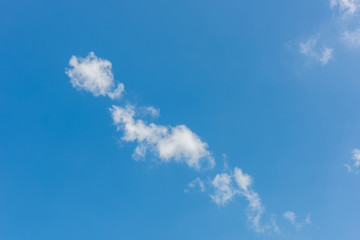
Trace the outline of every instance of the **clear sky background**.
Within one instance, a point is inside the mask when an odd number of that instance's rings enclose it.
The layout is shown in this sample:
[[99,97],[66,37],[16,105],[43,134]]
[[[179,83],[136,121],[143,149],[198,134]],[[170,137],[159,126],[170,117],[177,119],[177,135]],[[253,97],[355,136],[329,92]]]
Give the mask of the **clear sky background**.
[[[188,239],[228,240],[237,239],[299,239],[360,240],[360,177],[357,173],[356,157],[352,159],[353,150],[360,147],[360,67],[360,32],[357,36],[359,1],[350,0],[351,5],[344,5],[344,1],[313,0],[265,1],[146,0],[120,1],[11,1],[1,0],[0,8],[0,240],[49,240]],[[132,155],[137,143],[121,140],[125,132],[116,130],[109,109],[112,105],[126,106],[152,106],[160,110],[160,117],[147,121],[166,126],[184,124],[209,145],[207,149],[217,164],[213,169],[195,169],[180,161],[162,162],[155,153],[135,162]],[[73,87],[65,73],[72,55],[85,57],[92,51],[100,58],[111,61],[115,81],[126,85],[123,97],[113,100]],[[226,173],[232,176],[235,166],[252,178],[251,192],[257,193],[265,210],[260,219],[265,231],[254,230],[247,216],[249,212],[248,201],[242,194],[237,194],[224,204],[217,204],[211,196],[217,193],[213,180],[217,174]],[[204,190],[187,185],[198,176],[204,185]]]

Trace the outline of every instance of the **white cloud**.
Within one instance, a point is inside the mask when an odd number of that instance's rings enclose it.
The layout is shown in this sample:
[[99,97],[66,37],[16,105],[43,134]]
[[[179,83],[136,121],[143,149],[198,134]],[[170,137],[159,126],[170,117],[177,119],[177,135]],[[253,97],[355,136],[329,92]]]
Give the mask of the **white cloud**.
[[[154,117],[159,116],[159,110],[153,107],[145,107],[136,112],[135,107],[130,105],[123,107],[113,105],[110,110],[114,124],[117,126],[117,130],[123,130],[124,134],[121,140],[138,143],[132,156],[137,160],[145,159],[147,153],[150,152],[156,156],[163,162],[185,162],[190,168],[199,169],[205,167],[211,168],[215,166],[215,162],[210,152],[209,152],[207,143],[203,142],[200,138],[185,125],[171,126],[158,125],[154,123],[147,123],[138,116],[143,114],[143,118],[147,115]],[[92,51],[88,56],[84,58],[72,56],[68,65],[72,67],[66,70],[66,74],[70,77],[73,87],[90,92],[95,96],[107,96],[113,99],[120,96],[124,90],[124,86],[121,82],[115,87],[114,79],[111,68],[111,63],[110,61],[96,57]],[[248,219],[256,232],[263,232],[265,228],[259,223],[264,210],[259,195],[251,189],[252,181],[251,177],[238,168],[235,168],[232,174],[225,173],[217,174],[211,183],[214,189],[214,194],[210,195],[212,200],[217,204],[222,206],[233,199],[237,195],[245,197],[249,203],[247,210]],[[206,190],[205,185],[200,178],[196,178],[188,184],[189,189],[198,188],[202,193]],[[225,170],[228,170],[228,165],[224,154],[224,164]],[[276,222],[273,221],[274,228],[278,229]],[[185,188],[185,192],[190,191]]]
[[346,31],[345,31],[343,35],[342,39],[346,44],[348,47],[353,48],[360,48],[360,29],[358,29],[352,32]]
[[[205,185],[202,180],[198,177],[196,178],[189,183],[188,182],[188,187],[191,189],[198,188],[201,192],[205,192],[206,188]],[[189,189],[185,189],[184,192],[188,192],[190,191]]]
[[210,196],[216,204],[220,206],[224,206],[228,202],[234,199],[237,195],[245,197],[249,203],[247,210],[247,215],[248,219],[251,224],[253,229],[257,232],[263,232],[270,226],[261,226],[261,218],[264,212],[264,208],[261,202],[259,195],[251,189],[252,181],[250,176],[242,171],[240,168],[235,167],[234,171],[230,174],[224,173],[216,175],[212,183],[214,190],[214,194]]
[[229,170],[229,163],[227,158],[228,158],[226,154],[224,152],[222,155],[223,165],[223,167],[225,171]]
[[304,222],[300,223],[296,221],[296,216],[295,212],[291,211],[286,211],[283,215],[284,219],[288,220],[294,226],[298,229],[302,228],[304,225],[305,224],[311,224],[311,214],[308,214],[306,217]]
[[341,23],[342,29],[349,29],[349,27],[357,29],[353,31],[343,30],[341,35],[340,38],[345,45],[350,48],[360,48],[360,30],[358,22],[360,14],[360,0],[330,0],[330,7],[338,12],[340,16]]
[[359,11],[360,7],[360,0],[330,0],[330,7],[334,9],[336,6],[339,10],[340,14],[344,16],[345,17],[349,17],[354,15]]
[[113,106],[110,110],[111,111],[113,120],[116,125],[118,130],[124,129],[124,135],[122,139],[125,141],[138,143],[133,156],[138,159],[144,158],[148,150],[155,154],[161,161],[166,162],[174,161],[181,162],[185,162],[189,167],[197,169],[204,167],[212,168],[215,164],[215,162],[209,151],[207,150],[208,146],[205,142],[202,142],[200,138],[187,127],[184,125],[179,125],[174,127],[168,126],[157,125],[153,123],[148,124],[141,120],[134,119],[136,113],[133,106],[128,106],[125,108],[117,106]]
[[250,186],[252,182],[251,177],[247,174],[242,172],[242,170],[238,168],[235,168],[234,173],[234,177],[237,184],[243,191],[248,191],[248,187]]
[[211,199],[219,206],[223,206],[228,202],[232,200],[236,194],[236,190],[234,188],[232,184],[232,177],[225,173],[221,173],[223,174],[217,174],[214,179],[213,178],[212,184],[215,190],[213,191],[215,191],[213,195],[210,195]]
[[90,92],[95,96],[107,96],[113,99],[117,98],[121,96],[124,90],[124,86],[122,83],[118,83],[115,87],[114,79],[112,71],[112,65],[110,61],[103,59],[97,57],[94,52],[90,52],[88,56],[84,58],[72,56],[69,62],[70,68],[66,70],[66,73],[69,77],[73,86],[78,89],[83,90]]
[[354,167],[358,168],[360,165],[360,149],[355,149],[353,150],[353,154],[352,158],[354,162]]
[[261,225],[261,218],[264,212],[264,208],[261,202],[261,200],[258,194],[258,193],[251,191],[245,191],[243,194],[247,199],[249,201],[247,217],[256,232],[263,232],[265,231],[265,227]]
[[320,61],[322,65],[326,65],[330,59],[331,60],[333,57],[333,48],[327,48],[325,47],[322,52],[322,53],[319,57],[319,61]]
[[355,172],[357,175],[359,172],[359,170],[358,170],[360,166],[360,149],[354,149],[352,152],[352,158],[353,162],[349,164],[345,164],[344,166],[346,167],[349,172]]
[[316,37],[310,37],[309,39],[304,42],[300,42],[299,47],[299,49],[300,53],[314,60],[319,62],[323,65],[326,65],[329,61],[329,60],[333,59],[333,48],[331,48],[323,47],[322,50],[317,50],[317,44],[318,38]]
[[243,173],[241,169],[235,167],[234,171],[234,175],[235,181],[240,189],[240,194],[244,196],[248,201],[249,202],[248,209],[248,214],[247,212],[248,219],[251,223],[253,227],[256,232],[263,232],[265,228],[261,225],[260,221],[262,216],[264,212],[264,208],[261,202],[261,200],[258,194],[251,189],[250,189],[252,182],[251,178],[248,174],[244,173]]
[[301,53],[308,56],[309,55],[315,54],[313,53],[313,49],[314,49],[317,42],[317,38],[312,38],[314,37],[310,38],[307,41],[303,42],[300,43],[300,53]]
[[285,219],[290,221],[292,225],[296,225],[296,215],[295,213],[291,211],[288,211],[284,213],[283,212],[283,216]]
[[146,107],[146,112],[148,112],[151,116],[155,118],[159,117],[160,113],[160,109],[156,108],[152,107],[154,106],[148,106],[150,107]]

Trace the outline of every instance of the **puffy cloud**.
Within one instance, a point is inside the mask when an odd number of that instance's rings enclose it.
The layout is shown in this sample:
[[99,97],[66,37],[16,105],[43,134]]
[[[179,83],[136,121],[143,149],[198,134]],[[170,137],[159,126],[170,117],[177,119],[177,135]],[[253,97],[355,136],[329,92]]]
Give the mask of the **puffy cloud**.
[[[135,150],[133,156],[136,159],[143,159],[149,150],[156,154],[162,160],[166,162],[173,161],[185,162],[192,168],[198,169],[206,163],[208,167],[212,168],[216,164],[207,148],[207,144],[201,141],[199,137],[183,124],[175,127],[157,125],[153,123],[147,125],[144,121],[134,119],[135,115],[134,107],[129,106],[125,108],[116,106],[112,106],[111,110],[113,119],[118,128],[126,130],[123,140],[128,141],[137,141],[138,145]],[[95,96],[107,96],[113,99],[121,96],[124,90],[124,85],[119,82],[116,88],[112,71],[112,64],[107,60],[99,58],[92,52],[84,58],[72,56],[69,62],[70,68],[65,71],[70,78],[73,87],[90,92]],[[155,117],[159,117],[159,110],[153,107],[144,107],[138,111],[144,115],[148,115]]]
[[256,192],[251,189],[252,181],[250,176],[242,171],[240,168],[235,167],[233,173],[229,174],[225,173],[219,174],[216,175],[212,182],[212,185],[214,189],[214,194],[211,195],[212,200],[219,206],[224,206],[228,202],[234,199],[237,195],[245,197],[249,203],[247,210],[247,215],[248,219],[251,224],[253,229],[257,232],[264,232],[266,228],[270,227],[261,225],[261,218],[264,212],[264,208],[262,204],[259,196]]
[[250,186],[252,182],[251,178],[248,174],[244,173],[243,172],[241,169],[237,168],[235,168],[234,173],[234,177],[237,184],[243,191],[247,191],[249,186]]
[[219,206],[223,206],[228,202],[233,199],[233,198],[237,193],[232,184],[232,177],[226,173],[221,173],[223,174],[217,174],[213,180],[212,183],[213,188],[214,186],[214,191],[215,191],[213,195],[210,195],[211,199]]
[[201,192],[205,192],[206,188],[205,185],[202,180],[198,177],[196,178],[189,183],[188,184],[188,185],[189,189],[187,189],[184,190],[184,192],[188,192],[191,190],[188,190],[191,189],[198,188]]
[[360,7],[360,0],[330,0],[330,7],[334,9],[336,7],[338,8],[341,15],[346,16],[352,16],[356,14],[359,11]]
[[[144,107],[137,109],[133,106],[129,105],[125,107],[115,106],[115,105],[110,108],[111,115],[114,123],[117,127],[117,131],[125,131],[122,140],[129,142],[136,142],[137,144],[132,157],[138,160],[145,159],[148,151],[156,156],[163,162],[169,162],[173,161],[186,163],[190,168],[199,169],[206,167],[211,168],[215,166],[215,162],[210,152],[209,152],[207,143],[203,142],[200,138],[185,125],[171,126],[158,125],[154,123],[148,123],[140,118],[150,116],[154,118],[159,116],[159,109],[152,107]],[[277,225],[274,216],[271,220],[271,225],[261,225],[261,219],[264,213],[264,208],[258,193],[252,190],[252,178],[239,168],[235,167],[233,171],[229,170],[228,162],[224,153],[224,171],[232,173],[223,173],[217,174],[211,182],[214,192],[210,196],[212,200],[219,206],[223,206],[238,196],[244,197],[248,202],[248,206],[246,211],[248,220],[253,228],[256,232],[263,232],[267,229],[272,228],[274,232],[279,232],[279,228]],[[118,83],[116,87],[112,71],[112,64],[107,60],[96,57],[92,51],[88,56],[84,58],[72,56],[69,63],[70,68],[65,71],[70,78],[73,87],[90,92],[95,96],[107,96],[113,99],[121,96],[124,90],[124,84]],[[206,189],[204,182],[198,177],[188,184],[188,189],[183,190],[187,192],[191,189],[197,189],[204,193]],[[313,47],[316,43],[313,40],[302,45],[302,53],[306,55],[312,55]],[[325,64],[331,56],[332,50],[328,53],[324,52],[320,57],[319,61]],[[305,221],[310,223],[310,217]],[[357,158],[360,159],[360,151]]]
[[343,35],[342,39],[346,44],[348,46],[352,48],[360,48],[360,29],[358,29],[352,32],[346,31],[345,31]]
[[148,124],[140,119],[135,119],[136,112],[133,106],[122,107],[114,106],[109,110],[111,111],[113,120],[116,125],[118,130],[124,130],[123,140],[129,142],[136,142],[138,143],[133,156],[137,159],[141,159],[145,157],[148,150],[155,154],[161,161],[166,162],[174,161],[181,162],[185,162],[189,167],[197,169],[204,167],[212,168],[216,164],[211,154],[207,149],[208,145],[204,142],[194,133],[190,129],[184,125],[179,125],[174,127],[168,126],[157,125],[153,123]]
[[299,46],[299,49],[300,53],[314,60],[319,62],[323,65],[326,65],[329,61],[329,60],[333,59],[333,48],[329,48],[325,47],[324,46],[322,50],[316,50],[316,47],[318,39],[317,37],[312,37],[305,41],[306,42],[301,42]]
[[73,87],[90,92],[95,96],[107,96],[113,99],[117,98],[121,96],[124,90],[124,86],[122,83],[118,83],[115,87],[114,79],[112,71],[112,65],[110,61],[103,59],[97,57],[94,52],[90,52],[88,56],[84,58],[72,56],[69,62],[70,68],[66,70],[66,73],[69,77],[71,81]]

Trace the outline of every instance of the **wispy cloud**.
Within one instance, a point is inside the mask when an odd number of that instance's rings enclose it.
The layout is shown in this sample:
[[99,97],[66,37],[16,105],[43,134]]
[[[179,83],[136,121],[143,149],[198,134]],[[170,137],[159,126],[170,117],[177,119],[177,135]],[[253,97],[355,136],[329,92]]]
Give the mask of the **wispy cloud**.
[[189,183],[188,184],[188,188],[183,191],[185,192],[189,192],[191,188],[192,189],[197,189],[201,192],[205,192],[206,188],[205,185],[202,180],[198,177],[196,178]]
[[333,18],[334,22],[329,19],[329,23],[331,26],[331,32],[321,31],[317,36],[311,37],[305,41],[300,43],[299,48],[300,53],[307,57],[311,60],[319,63],[325,65],[329,63],[329,61],[334,59],[334,48],[325,46],[326,45],[319,46],[318,42],[320,34],[325,35],[325,37],[332,42],[334,42],[333,36],[336,35],[341,39],[341,42],[351,48],[360,48],[360,27],[359,23],[360,11],[360,0],[329,0],[329,5],[333,12],[334,17]]
[[276,220],[276,216],[273,215],[271,218],[271,226],[274,232],[279,234],[281,232]]
[[287,220],[289,220],[292,225],[296,225],[296,215],[295,213],[291,211],[286,211],[288,212],[283,213],[283,217]]
[[306,216],[305,223],[307,224],[311,224],[312,223],[311,220],[311,214],[309,214]]
[[245,197],[249,203],[247,210],[247,215],[248,219],[251,224],[253,229],[257,232],[263,232],[270,226],[263,226],[261,223],[261,218],[264,212],[264,208],[261,202],[259,195],[251,189],[252,181],[250,176],[242,171],[240,168],[235,167],[234,171],[230,174],[226,173],[217,174],[213,180],[212,185],[214,189],[214,193],[211,195],[211,199],[219,206],[223,206],[227,203],[233,200],[237,195]]
[[337,8],[340,14],[344,17],[350,17],[358,13],[360,8],[360,0],[330,0],[330,7],[333,9]]
[[152,106],[149,106],[145,108],[145,112],[146,112],[151,116],[155,118],[159,117],[160,113],[160,109],[156,108]]
[[308,214],[305,219],[305,221],[301,222],[297,222],[296,220],[296,216],[295,212],[291,211],[287,211],[283,213],[283,215],[284,219],[288,220],[292,225],[296,227],[296,229],[299,229],[303,227],[305,223],[306,225],[311,224],[311,214]]
[[248,201],[249,202],[248,209],[248,214],[247,212],[248,219],[252,224],[256,232],[264,232],[265,228],[261,225],[260,221],[262,216],[264,212],[264,208],[261,202],[261,200],[257,192],[253,191],[251,188],[252,183],[252,179],[249,175],[245,173],[239,168],[235,167],[234,172],[234,177],[235,181],[240,189],[240,194],[244,196]]
[[118,83],[116,87],[112,71],[112,65],[110,61],[103,59],[97,57],[94,52],[90,52],[88,56],[84,58],[72,56],[69,62],[70,68],[66,69],[66,73],[69,77],[73,86],[78,89],[83,90],[90,92],[95,96],[107,96],[113,99],[120,97],[124,90],[124,86],[122,83]]
[[[330,0],[330,6],[339,17],[335,19],[341,22],[340,39],[343,44],[350,48],[360,48],[360,27],[359,23],[360,9],[360,0]],[[353,30],[349,30],[349,28],[352,29]]]
[[353,48],[360,48],[360,29],[358,29],[352,32],[346,31],[343,34],[342,39],[348,47]]
[[320,61],[322,65],[326,65],[327,64],[329,60],[333,59],[333,48],[327,48],[325,47],[322,52],[322,53],[319,57],[319,61]]
[[144,121],[140,119],[135,119],[136,112],[134,106],[129,105],[125,107],[115,106],[110,109],[114,123],[117,127],[118,130],[124,130],[123,140],[129,142],[137,142],[138,144],[133,155],[137,160],[145,157],[147,152],[149,151],[157,156],[161,161],[166,162],[174,161],[181,162],[185,162],[189,167],[197,169],[203,168],[214,168],[215,162],[208,149],[208,145],[203,141],[185,125],[179,125],[174,127],[170,126],[157,125],[153,123],[148,124]]
[[299,47],[299,52],[304,55],[310,58],[311,59],[321,63],[322,65],[326,65],[329,61],[329,60],[333,59],[333,48],[328,48],[324,46],[321,49],[317,48],[318,37],[310,37],[309,39],[303,42],[300,42]]
[[348,172],[353,172],[357,174],[359,174],[360,160],[360,149],[354,149],[352,152],[352,162],[348,164],[343,165],[347,168]]

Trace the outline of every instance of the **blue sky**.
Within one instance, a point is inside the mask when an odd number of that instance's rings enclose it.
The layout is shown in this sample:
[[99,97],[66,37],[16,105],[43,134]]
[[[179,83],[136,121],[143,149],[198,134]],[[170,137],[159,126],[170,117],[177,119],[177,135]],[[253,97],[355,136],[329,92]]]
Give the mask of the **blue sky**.
[[0,9],[0,239],[31,239],[88,239],[210,239],[339,239],[358,240],[360,235],[360,140],[359,80],[360,42],[360,0],[282,1],[205,1],[201,0],[167,1],[69,1],[53,2],[35,1],[1,1]]

